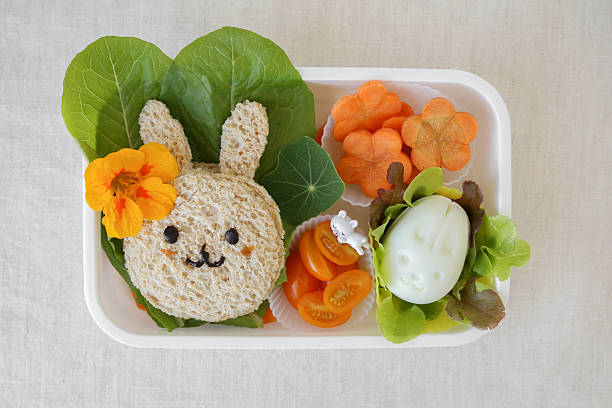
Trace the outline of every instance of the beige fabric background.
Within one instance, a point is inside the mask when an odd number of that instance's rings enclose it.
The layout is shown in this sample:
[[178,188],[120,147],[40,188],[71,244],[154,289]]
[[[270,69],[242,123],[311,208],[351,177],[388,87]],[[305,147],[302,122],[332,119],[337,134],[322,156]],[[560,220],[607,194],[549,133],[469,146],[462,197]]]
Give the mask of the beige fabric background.
[[[0,342],[0,407],[113,407],[226,406],[230,407],[297,406],[383,407],[564,406],[606,407],[612,405],[611,246],[612,213],[610,180],[612,148],[612,3],[608,1],[387,1],[383,3],[348,1],[308,2],[262,1],[143,1],[126,6],[125,1],[65,2],[0,0],[0,272],[0,303],[2,335]],[[451,68],[468,70],[484,77],[497,88],[509,107],[513,130],[513,214],[522,236],[532,244],[532,262],[513,275],[508,315],[502,327],[474,344],[448,349],[320,351],[217,351],[143,350],[122,346],[103,334],[89,317],[82,292],[81,154],[66,131],[60,113],[61,86],[65,70],[72,57],[101,34],[134,35],[155,43],[171,57],[193,39],[223,25],[236,25],[254,30],[280,44],[297,66],[361,66]]]

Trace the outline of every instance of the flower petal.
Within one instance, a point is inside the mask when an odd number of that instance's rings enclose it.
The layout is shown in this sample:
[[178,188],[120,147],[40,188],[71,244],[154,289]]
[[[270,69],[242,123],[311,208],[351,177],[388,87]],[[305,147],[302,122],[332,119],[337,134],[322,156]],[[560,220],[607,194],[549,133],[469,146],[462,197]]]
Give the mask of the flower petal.
[[442,165],[449,170],[454,171],[462,169],[469,161],[470,157],[470,149],[469,145],[462,143],[447,143],[444,147],[440,149]]
[[122,238],[133,236],[138,234],[142,226],[143,219],[143,215],[137,204],[132,199],[116,196],[110,204],[104,207],[104,216],[101,221],[106,228],[109,237]]
[[373,160],[372,134],[365,130],[359,130],[350,133],[347,135],[342,144],[343,151],[347,154],[365,160]]
[[401,136],[397,131],[389,128],[381,128],[374,133],[372,137],[372,144],[371,142],[374,157],[376,161],[378,161],[377,157],[384,156],[389,153],[396,154],[401,151],[403,143]]
[[140,147],[139,151],[143,152],[145,156],[144,163],[140,170],[141,175],[146,178],[153,177],[159,177],[163,183],[166,183],[177,177],[178,171],[178,166],[176,160],[166,146],[154,142],[152,143],[148,143]]
[[113,173],[105,168],[104,159],[100,158],[91,162],[87,167],[84,174],[86,192],[85,197],[88,204],[94,211],[98,211],[102,210],[103,206],[111,201],[113,196],[113,193],[110,187],[110,184],[113,178]]
[[345,183],[349,184],[353,184],[358,183],[366,176],[369,168],[369,163],[359,158],[350,155],[346,155],[338,162],[337,169],[339,175]]
[[159,177],[151,177],[143,180],[139,188],[136,193],[135,200],[145,219],[156,220],[162,219],[169,215],[173,208],[176,197],[176,190],[171,184],[163,184]]
[[445,130],[446,134],[455,141],[466,143],[472,142],[475,138],[478,131],[478,125],[476,119],[470,114],[466,112],[459,112],[454,115],[453,120],[449,124]]
[[421,115],[423,120],[429,123],[436,132],[441,132],[453,118],[455,111],[453,105],[445,98],[438,97],[430,100],[425,106]]
[[133,149],[125,148],[115,152],[111,153],[104,158],[105,167],[115,175],[125,172],[139,172],[143,165],[145,159],[145,155],[143,152]]

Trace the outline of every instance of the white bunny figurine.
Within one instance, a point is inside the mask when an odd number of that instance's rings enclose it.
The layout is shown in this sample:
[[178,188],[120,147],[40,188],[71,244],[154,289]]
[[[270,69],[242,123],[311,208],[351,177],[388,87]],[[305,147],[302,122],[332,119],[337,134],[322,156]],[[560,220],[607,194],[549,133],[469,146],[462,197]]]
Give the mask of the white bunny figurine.
[[341,210],[330,221],[332,231],[336,235],[338,242],[342,244],[347,243],[358,252],[359,255],[363,255],[364,251],[362,247],[368,244],[367,238],[362,234],[354,230],[358,225],[358,221],[354,220],[347,216],[346,210]]

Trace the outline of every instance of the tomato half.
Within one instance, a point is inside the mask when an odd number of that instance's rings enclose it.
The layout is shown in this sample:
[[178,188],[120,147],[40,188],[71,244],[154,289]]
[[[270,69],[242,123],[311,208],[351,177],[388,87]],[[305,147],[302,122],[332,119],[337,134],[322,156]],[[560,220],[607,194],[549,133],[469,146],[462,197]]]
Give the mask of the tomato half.
[[337,239],[331,228],[330,221],[328,220],[317,225],[314,232],[315,242],[318,248],[325,257],[338,265],[349,265],[355,263],[359,258],[359,254],[349,244],[340,244]]
[[269,323],[276,322],[277,320],[273,314],[271,309],[269,307],[263,318],[263,323],[264,325]]
[[[335,268],[335,276],[337,276],[342,273],[350,270],[359,269],[359,267],[358,263],[352,263],[354,264],[346,265],[336,265]],[[333,281],[333,279],[330,281],[320,281],[320,289],[323,290],[327,287],[329,283]]]
[[351,309],[344,313],[338,314],[329,311],[323,302],[323,291],[318,291],[306,294],[298,301],[298,311],[303,320],[310,324],[318,327],[327,328],[338,326],[346,322],[351,317]]
[[367,272],[357,269],[342,273],[332,280],[327,286],[324,291],[323,297],[323,301],[328,310],[334,313],[345,313],[349,311],[367,296],[372,286],[372,278]]
[[307,230],[301,235],[298,245],[300,256],[303,263],[307,270],[316,278],[323,281],[327,281],[333,279],[335,275],[335,265],[324,256],[318,248],[315,242],[313,230]]
[[319,281],[311,274],[308,271],[303,264],[298,252],[292,252],[287,259],[285,264],[286,268],[287,282],[283,283],[283,289],[286,296],[291,305],[295,308],[297,307],[298,300],[304,295],[319,289]]

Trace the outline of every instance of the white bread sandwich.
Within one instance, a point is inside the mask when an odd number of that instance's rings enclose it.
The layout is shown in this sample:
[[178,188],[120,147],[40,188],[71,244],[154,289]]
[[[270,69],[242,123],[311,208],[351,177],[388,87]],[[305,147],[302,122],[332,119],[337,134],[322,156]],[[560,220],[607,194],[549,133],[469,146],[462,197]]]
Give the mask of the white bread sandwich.
[[220,165],[192,163],[191,151],[182,127],[171,115],[168,109],[162,102],[152,100],[147,102],[140,115],[140,134],[145,143],[156,142],[166,146],[175,157],[179,167],[179,176],[172,182],[178,193],[174,208],[165,219],[153,221],[145,220],[138,235],[124,239],[124,248],[126,264],[132,282],[152,305],[173,316],[215,322],[238,317],[256,310],[269,295],[284,265],[283,229],[278,207],[264,188],[253,181],[253,176],[267,142],[268,122],[265,108],[259,103],[246,101],[237,105],[222,127]]

